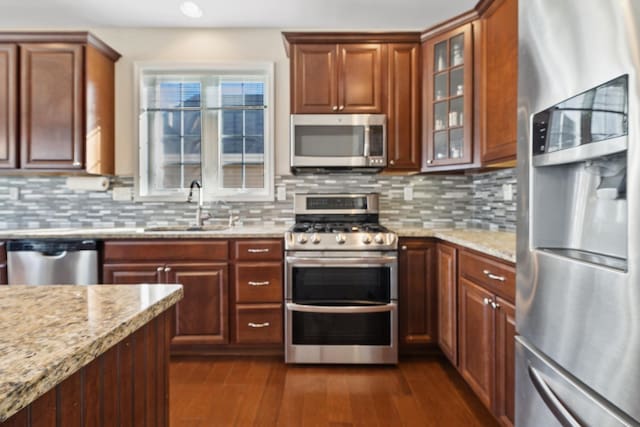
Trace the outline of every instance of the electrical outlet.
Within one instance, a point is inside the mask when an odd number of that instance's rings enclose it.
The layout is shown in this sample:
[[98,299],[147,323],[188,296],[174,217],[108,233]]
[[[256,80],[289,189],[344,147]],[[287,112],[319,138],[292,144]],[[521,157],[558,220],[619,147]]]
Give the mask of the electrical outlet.
[[133,193],[131,188],[125,187],[115,187],[112,191],[112,199],[115,201],[131,201],[133,198]]
[[282,185],[277,187],[277,193],[276,197],[278,201],[285,201],[286,199],[286,186]]
[[503,184],[502,188],[503,192],[503,200],[506,201],[512,201],[513,199],[513,185],[511,184]]
[[412,186],[408,186],[404,188],[404,199],[405,201],[409,201],[413,200],[413,188]]
[[16,201],[20,199],[20,188],[18,187],[11,187],[9,190],[9,200],[12,200]]

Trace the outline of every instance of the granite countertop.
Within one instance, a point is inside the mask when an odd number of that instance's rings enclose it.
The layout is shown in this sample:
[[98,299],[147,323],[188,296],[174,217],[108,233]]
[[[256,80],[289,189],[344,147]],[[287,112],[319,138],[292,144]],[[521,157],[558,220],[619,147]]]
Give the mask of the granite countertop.
[[291,226],[285,225],[272,225],[268,226],[237,226],[216,230],[194,231],[147,231],[143,228],[70,228],[26,229],[7,230],[0,232],[0,240],[34,238],[66,238],[109,239],[160,239],[193,238],[282,238],[285,231]]
[[390,227],[394,231],[401,237],[432,237],[436,238],[481,252],[512,263],[516,263],[516,234],[509,232],[469,229],[438,229]]
[[182,298],[183,292],[181,285],[104,285],[82,286],[66,285],[44,286],[13,286],[0,286],[0,423],[36,399],[174,304]]

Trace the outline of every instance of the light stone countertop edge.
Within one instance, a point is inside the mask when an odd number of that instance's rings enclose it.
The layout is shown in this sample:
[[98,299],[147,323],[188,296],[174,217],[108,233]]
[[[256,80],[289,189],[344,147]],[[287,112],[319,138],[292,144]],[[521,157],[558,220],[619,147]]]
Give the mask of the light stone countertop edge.
[[516,263],[516,234],[511,232],[474,229],[440,229],[418,228],[407,228],[390,226],[389,228],[396,232],[400,238],[407,237],[432,237],[492,256],[511,263]]
[[170,284],[169,287],[176,288],[163,297],[142,310],[127,318],[123,318],[117,326],[98,336],[92,337],[89,342],[84,342],[72,347],[53,365],[44,366],[33,376],[20,383],[10,383],[11,389],[6,391],[0,375],[0,422],[4,421],[21,410],[104,353],[112,347],[182,299],[184,294],[182,286]]

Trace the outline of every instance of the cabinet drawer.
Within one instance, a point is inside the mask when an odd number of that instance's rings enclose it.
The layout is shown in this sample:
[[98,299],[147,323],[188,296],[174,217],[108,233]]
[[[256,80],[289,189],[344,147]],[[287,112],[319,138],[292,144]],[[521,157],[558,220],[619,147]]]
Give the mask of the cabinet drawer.
[[238,240],[234,242],[234,258],[241,261],[276,260],[281,260],[283,257],[283,242],[279,239],[271,239],[269,240]]
[[182,261],[187,261],[191,262],[225,260],[228,258],[228,242],[224,240],[209,241],[205,240],[173,240],[139,241],[134,240],[132,241],[108,241],[104,243],[104,261],[117,262],[146,261],[169,261],[173,262]]
[[515,269],[513,266],[472,253],[465,251],[461,251],[459,262],[460,275],[476,283],[482,284],[497,294],[512,302],[515,301]]
[[259,305],[240,305],[236,306],[236,315],[235,324],[236,340],[238,344],[283,344],[283,316],[281,304],[261,304]]
[[235,281],[236,303],[247,303],[270,302],[278,303],[282,302],[283,296],[282,280],[283,272],[282,264],[278,262],[273,262],[269,263],[238,263],[235,267]]

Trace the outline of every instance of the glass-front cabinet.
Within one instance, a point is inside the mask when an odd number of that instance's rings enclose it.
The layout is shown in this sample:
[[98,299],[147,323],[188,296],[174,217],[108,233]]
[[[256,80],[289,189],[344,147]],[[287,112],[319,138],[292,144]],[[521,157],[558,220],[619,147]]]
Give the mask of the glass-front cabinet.
[[472,145],[472,129],[473,125],[472,114],[473,71],[472,32],[471,23],[426,41],[423,45],[424,77],[424,121],[423,136],[425,140],[423,155],[423,171],[432,168],[471,163],[473,158]]

